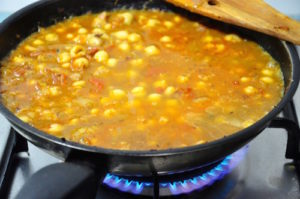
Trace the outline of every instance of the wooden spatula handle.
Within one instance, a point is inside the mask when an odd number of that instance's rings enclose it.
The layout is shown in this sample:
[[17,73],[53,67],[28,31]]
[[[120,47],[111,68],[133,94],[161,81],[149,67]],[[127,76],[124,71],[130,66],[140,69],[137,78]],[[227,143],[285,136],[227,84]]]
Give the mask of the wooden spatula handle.
[[284,15],[266,3],[262,0],[165,0],[176,5],[182,7],[191,11],[214,19],[232,24],[243,27],[260,32],[300,45],[300,23]]

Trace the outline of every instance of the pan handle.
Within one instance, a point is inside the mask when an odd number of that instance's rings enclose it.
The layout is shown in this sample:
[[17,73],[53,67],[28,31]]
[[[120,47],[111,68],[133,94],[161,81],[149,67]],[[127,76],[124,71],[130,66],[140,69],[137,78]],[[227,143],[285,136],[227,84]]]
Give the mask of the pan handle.
[[91,167],[87,165],[78,164],[72,163],[56,163],[58,164],[53,164],[42,169],[35,173],[25,184],[17,195],[16,199],[77,199],[83,199],[81,198],[89,199],[95,198],[98,185],[99,185],[99,179],[97,178],[96,171]]

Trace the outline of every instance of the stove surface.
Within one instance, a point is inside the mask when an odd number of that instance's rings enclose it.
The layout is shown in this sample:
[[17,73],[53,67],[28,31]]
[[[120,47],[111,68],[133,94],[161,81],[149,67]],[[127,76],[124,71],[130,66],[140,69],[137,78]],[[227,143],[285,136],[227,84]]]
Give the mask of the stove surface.
[[[193,192],[192,194],[173,197],[163,197],[166,198],[178,198],[183,199],[192,198],[196,199],[200,198],[243,199],[293,199],[300,198],[300,187],[299,180],[296,174],[295,168],[290,160],[285,159],[285,152],[287,140],[287,132],[283,129],[277,129],[269,128],[265,130],[250,143],[247,155],[235,169],[222,180],[212,186],[200,191]],[[60,161],[29,143],[29,152],[23,152],[18,154],[14,159],[11,168],[12,176],[8,177],[9,181],[6,198],[14,198],[27,179],[34,173],[47,165]],[[284,6],[280,5],[279,1],[273,0],[266,0],[280,10],[299,20],[300,18],[300,5],[297,0],[291,0],[285,1]],[[102,199],[111,198],[127,199],[142,198],[143,197],[126,194],[110,189],[104,186],[99,185],[97,197]],[[10,126],[4,117],[0,114],[0,158],[4,152],[4,145],[9,138]],[[17,2],[21,2],[25,5],[26,1],[9,1],[10,6],[6,5],[2,6],[8,0],[0,0],[0,23],[2,18],[6,17],[14,8],[18,8]],[[300,90],[299,88],[294,98],[298,118],[300,115]],[[2,11],[1,8],[6,8]]]

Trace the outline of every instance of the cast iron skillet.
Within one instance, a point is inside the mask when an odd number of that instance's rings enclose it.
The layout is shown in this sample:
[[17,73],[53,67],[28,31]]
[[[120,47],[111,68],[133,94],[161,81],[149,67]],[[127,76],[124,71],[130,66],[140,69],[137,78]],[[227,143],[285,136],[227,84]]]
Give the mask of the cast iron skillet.
[[[235,27],[192,14],[182,9],[173,6],[161,0],[121,0],[117,1],[101,0],[44,0],[33,4],[17,12],[4,21],[0,27],[0,60],[10,53],[21,41],[32,33],[38,30],[38,27],[48,26],[71,16],[83,14],[90,11],[95,12],[106,10],[110,10],[123,7],[140,9],[145,8],[157,8],[165,10],[170,10],[179,14],[195,19],[205,21],[214,25],[224,30],[233,30],[255,41],[268,51],[281,65],[285,83],[285,92],[284,96],[280,102],[271,112],[251,126],[231,135],[208,143],[189,147],[165,150],[154,151],[135,151],[113,150],[97,147],[87,146],[57,138],[36,129],[20,120],[4,106],[0,103],[0,111],[10,122],[17,131],[19,133],[35,145],[66,161],[77,161],[86,162],[99,168],[104,168],[110,172],[123,175],[140,175],[149,176],[153,174],[158,175],[163,175],[170,172],[179,172],[183,170],[188,170],[219,160],[232,153],[246,144],[268,126],[271,120],[281,111],[285,104],[291,100],[297,88],[299,80],[299,71],[300,67],[298,55],[293,45],[259,33]],[[64,164],[70,167],[71,164]]]

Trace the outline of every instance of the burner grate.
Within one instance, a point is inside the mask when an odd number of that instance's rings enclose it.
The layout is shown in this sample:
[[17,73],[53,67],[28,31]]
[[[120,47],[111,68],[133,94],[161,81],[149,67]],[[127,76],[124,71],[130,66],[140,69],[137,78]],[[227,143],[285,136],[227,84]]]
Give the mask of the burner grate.
[[[192,192],[196,190],[200,190],[215,183],[217,181],[221,179],[227,174],[229,173],[236,167],[246,154],[248,150],[248,146],[246,146],[232,154],[228,156],[215,167],[203,173],[196,173],[195,177],[187,178],[183,178],[183,180],[174,181],[166,182],[159,182],[160,193],[164,195],[178,195]],[[126,178],[111,174],[107,174],[102,182],[107,186],[116,189],[120,191],[134,194],[147,195],[147,193],[153,193],[148,189],[153,190],[154,186],[153,182],[148,182],[135,180],[131,180]]]

